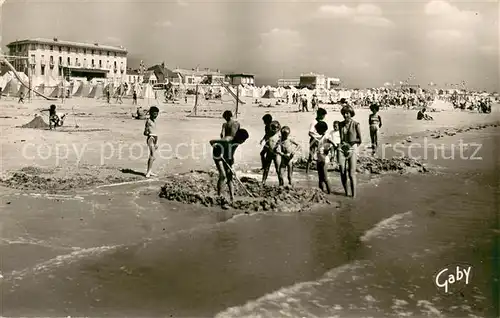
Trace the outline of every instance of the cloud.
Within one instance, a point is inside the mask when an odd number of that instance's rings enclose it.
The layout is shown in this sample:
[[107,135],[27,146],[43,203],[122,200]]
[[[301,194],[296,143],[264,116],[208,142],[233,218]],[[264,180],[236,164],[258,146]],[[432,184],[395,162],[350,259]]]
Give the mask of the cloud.
[[374,27],[389,27],[395,25],[392,21],[384,17],[381,8],[372,4],[360,4],[355,7],[349,7],[345,5],[323,5],[318,8],[317,17],[326,18],[332,18],[347,19],[354,23]]
[[172,26],[172,22],[167,20],[163,21],[157,21],[155,24],[156,27],[162,28],[166,28]]
[[451,26],[456,27],[469,27],[480,22],[482,18],[478,12],[466,10],[461,10],[457,7],[446,1],[440,0],[432,0],[425,5],[424,11],[427,16],[435,18],[435,22],[436,21],[443,25]]

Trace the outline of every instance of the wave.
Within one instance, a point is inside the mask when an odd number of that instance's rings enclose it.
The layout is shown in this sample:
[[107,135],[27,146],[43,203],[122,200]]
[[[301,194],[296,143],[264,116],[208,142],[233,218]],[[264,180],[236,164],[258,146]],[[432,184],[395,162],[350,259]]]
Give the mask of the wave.
[[412,215],[412,210],[404,213],[396,214],[390,217],[379,222],[373,227],[367,231],[365,233],[360,239],[361,242],[366,242],[372,239],[387,236],[391,236],[398,229],[403,226],[408,225],[409,221],[405,219]]

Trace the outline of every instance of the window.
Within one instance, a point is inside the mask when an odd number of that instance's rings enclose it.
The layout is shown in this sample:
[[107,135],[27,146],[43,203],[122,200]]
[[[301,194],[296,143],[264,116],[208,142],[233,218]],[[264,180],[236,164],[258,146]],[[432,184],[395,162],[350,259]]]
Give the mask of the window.
[[45,67],[43,64],[41,67],[41,75],[45,75]]
[[102,68],[102,60],[99,60],[99,68]]
[[71,66],[71,58],[69,57],[67,57],[67,62],[68,66]]
[[49,47],[50,51],[53,51],[53,46],[51,44]]
[[62,52],[62,46],[59,46],[59,52]]
[[115,51],[114,54],[115,58],[117,55],[117,53]]
[[59,65],[62,66],[62,56],[59,56]]
[[79,64],[79,60],[77,57],[75,61],[76,65],[77,66],[81,66]]
[[50,64],[53,64],[54,62],[53,56],[50,56]]
[[31,64],[35,64],[35,56],[33,53],[31,56],[30,62]]
[[107,56],[110,56],[110,52],[108,50],[107,52]]
[[87,49],[83,49],[83,53],[86,54],[87,54]]
[[62,76],[62,68],[59,68],[58,71],[58,76]]
[[30,44],[30,48],[31,50],[35,50],[36,48],[35,44],[31,43],[33,44]]
[[114,69],[118,68],[117,67],[117,63],[118,62],[114,61]]
[[67,47],[66,48],[67,53],[71,53],[69,52],[71,51],[69,46]]
[[87,65],[87,61],[85,57],[83,61],[83,66],[86,67]]

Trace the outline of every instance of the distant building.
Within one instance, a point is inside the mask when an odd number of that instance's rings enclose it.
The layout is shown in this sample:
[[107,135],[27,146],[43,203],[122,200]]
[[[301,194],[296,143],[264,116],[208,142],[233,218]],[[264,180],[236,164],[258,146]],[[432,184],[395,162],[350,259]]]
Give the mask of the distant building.
[[162,63],[148,68],[148,71],[153,71],[156,77],[158,83],[165,83],[165,84],[170,82],[175,83],[179,83],[181,80],[180,74],[171,70],[166,67],[164,62],[162,62]]
[[145,71],[143,79],[143,83],[148,83],[153,85],[158,83],[158,79],[155,74],[154,71],[150,70],[146,71]]
[[341,83],[340,79],[336,78],[327,78],[326,81],[326,89],[330,90],[331,89],[335,88],[340,87]]
[[208,68],[201,70],[197,68],[189,70],[185,69],[177,68],[172,71],[178,73],[181,79],[181,83],[186,85],[207,84],[211,84],[219,80],[224,80],[224,76],[219,70],[213,71]]
[[[103,45],[97,43],[91,44],[66,41],[62,41],[56,38],[50,39],[35,38],[12,42],[7,45],[11,55],[29,57],[29,70],[33,76],[60,79],[64,76],[71,77],[84,78],[88,80],[95,78],[99,78],[115,81],[126,81],[127,59],[127,50],[122,47],[118,47]],[[28,75],[28,68],[25,60],[17,60],[13,62],[16,70],[24,72]]]
[[128,69],[126,73],[126,82],[132,84],[139,83],[143,83],[144,77],[144,75],[139,72],[141,71],[137,70]]
[[300,79],[279,79],[277,83],[278,87],[284,87],[288,86],[292,87],[299,86],[300,84]]
[[308,73],[310,74],[303,74],[300,76],[299,85],[301,88],[305,88],[316,89],[326,88],[326,79],[325,75],[312,73]]
[[242,84],[251,85],[255,85],[255,81],[254,77],[256,76],[249,74],[245,74],[239,73],[241,74],[230,74],[226,75],[226,81],[230,83],[230,85],[238,85]]

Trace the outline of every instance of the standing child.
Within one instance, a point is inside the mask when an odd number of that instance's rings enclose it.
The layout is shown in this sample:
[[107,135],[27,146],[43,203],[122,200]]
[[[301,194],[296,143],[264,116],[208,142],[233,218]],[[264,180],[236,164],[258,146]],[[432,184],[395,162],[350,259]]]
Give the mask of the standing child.
[[267,149],[265,145],[265,144],[269,138],[270,132],[271,132],[270,127],[271,124],[273,120],[272,115],[268,114],[265,114],[262,118],[262,120],[265,126],[264,131],[265,129],[265,133],[263,138],[261,139],[260,144],[264,143],[264,145],[260,153],[261,161],[261,170],[264,170],[266,161],[266,157]]
[[19,103],[23,103],[24,105],[24,92],[21,92],[19,96],[18,104]]
[[338,164],[338,157],[339,147],[341,142],[340,135],[340,130],[339,126],[340,122],[338,121],[334,121],[333,124],[333,130],[332,130],[330,135],[330,139],[332,142],[333,146],[331,154],[331,162],[336,162],[334,163]]
[[266,150],[265,157],[265,162],[262,181],[263,185],[266,182],[269,172],[271,164],[274,163],[278,178],[280,187],[284,184],[280,171],[281,159],[277,152],[281,150],[279,146],[280,137],[279,133],[281,129],[278,121],[273,121],[270,126],[270,133],[265,145]]
[[323,191],[325,191],[324,185],[326,188],[326,192],[330,195],[331,190],[328,178],[327,171],[327,167],[326,160],[332,148],[332,142],[329,136],[326,132],[328,131],[328,127],[327,123],[323,121],[319,121],[316,125],[316,130],[320,136],[318,141],[317,154],[317,170],[318,174],[319,188]]
[[133,105],[137,105],[137,93],[135,89],[134,88],[133,95]]
[[156,120],[159,114],[159,110],[157,106],[152,106],[149,110],[149,118],[146,120],[144,134],[147,137],[146,142],[148,146],[149,150],[149,156],[147,164],[147,171],[145,176],[148,178],[152,176],[156,176],[156,174],[152,173],[153,164],[155,160],[155,155],[158,148],[158,136],[156,130]]
[[[245,142],[249,138],[248,132],[244,129],[238,128],[232,140],[224,139],[225,138],[212,140],[211,139],[210,144],[213,148],[213,159],[219,174],[217,185],[217,195],[222,198],[222,188],[225,182],[227,183],[229,191],[230,203],[232,203],[234,199],[234,187],[233,180],[235,176],[233,168],[235,156],[235,152],[238,146]],[[222,209],[227,209],[228,207],[225,201],[221,200]]]
[[276,153],[281,156],[281,161],[279,170],[282,177],[285,169],[287,170],[287,174],[289,185],[292,185],[292,176],[293,170],[294,156],[295,152],[299,149],[299,144],[290,138],[289,137],[291,131],[288,126],[284,126],[281,130],[281,138],[275,150]]
[[369,107],[372,112],[369,116],[369,125],[370,135],[372,147],[372,154],[374,155],[378,146],[378,131],[382,126],[382,121],[380,115],[378,115],[379,108],[379,104],[373,104]]

